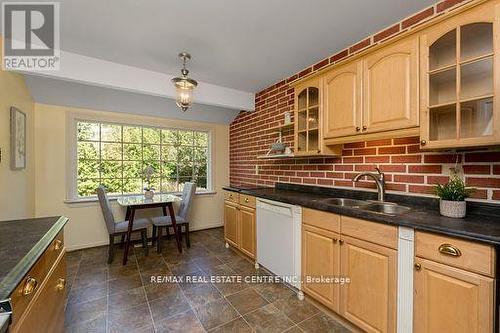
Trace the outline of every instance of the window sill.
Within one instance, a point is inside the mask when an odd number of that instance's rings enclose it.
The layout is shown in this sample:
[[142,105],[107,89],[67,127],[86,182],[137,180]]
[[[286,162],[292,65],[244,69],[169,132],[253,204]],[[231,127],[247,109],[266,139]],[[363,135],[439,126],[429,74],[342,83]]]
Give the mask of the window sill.
[[[69,199],[64,200],[65,205],[66,204],[76,204],[95,203],[100,201],[97,197],[93,197],[89,198],[71,199]],[[217,191],[204,191],[206,192],[195,193],[195,196],[201,196],[212,195],[217,194]],[[112,201],[116,201],[120,196],[109,196],[109,200]],[[177,192],[175,193],[168,193],[171,194],[177,195],[179,196],[183,194],[181,192]]]

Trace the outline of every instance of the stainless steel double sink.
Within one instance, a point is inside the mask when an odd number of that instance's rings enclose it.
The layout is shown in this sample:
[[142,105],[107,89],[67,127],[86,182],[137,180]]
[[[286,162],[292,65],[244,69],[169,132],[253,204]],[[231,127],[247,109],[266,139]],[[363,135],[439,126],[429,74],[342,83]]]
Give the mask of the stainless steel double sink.
[[326,203],[327,205],[347,207],[351,208],[355,208],[366,211],[379,214],[391,216],[395,216],[403,214],[411,210],[411,208],[405,206],[399,205],[395,203],[365,200],[361,200],[345,198],[329,198],[327,199],[322,199],[317,201]]

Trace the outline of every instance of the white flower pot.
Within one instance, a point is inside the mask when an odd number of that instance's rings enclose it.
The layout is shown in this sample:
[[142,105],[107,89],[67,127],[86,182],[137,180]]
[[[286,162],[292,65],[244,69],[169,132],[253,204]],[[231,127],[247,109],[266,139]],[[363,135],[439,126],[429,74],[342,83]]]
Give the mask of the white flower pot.
[[457,218],[461,218],[465,217],[466,213],[466,201],[456,201],[440,200],[440,211],[441,215],[448,217]]
[[155,191],[150,190],[149,191],[145,191],[144,195],[146,199],[153,199],[155,193],[153,192]]

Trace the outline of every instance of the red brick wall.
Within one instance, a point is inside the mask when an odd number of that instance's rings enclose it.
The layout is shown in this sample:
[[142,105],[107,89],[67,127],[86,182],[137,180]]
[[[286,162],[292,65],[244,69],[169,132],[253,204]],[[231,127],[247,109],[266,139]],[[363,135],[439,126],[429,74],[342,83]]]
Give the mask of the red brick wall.
[[[344,144],[342,157],[333,158],[329,157],[297,158],[274,160],[260,160],[257,156],[266,154],[269,147],[277,138],[276,132],[273,128],[283,123],[284,113],[288,111],[293,113],[294,92],[290,85],[295,80],[312,74],[328,65],[331,65],[392,36],[412,28],[424,21],[446,10],[452,10],[461,4],[460,0],[445,0],[403,20],[333,55],[257,93],[255,98],[256,112],[241,112],[230,126],[230,185],[259,186],[273,186],[275,182],[285,182],[326,186],[374,188],[373,181],[361,181],[355,184],[351,180],[356,173],[364,171],[372,171],[376,165],[387,174],[387,187],[389,191],[425,195],[431,195],[433,184],[447,181],[450,169],[457,164],[465,177],[468,185],[476,187],[475,198],[500,201],[500,150],[488,151],[472,151],[455,153],[445,152],[420,152],[418,137],[401,138]],[[284,141],[293,146],[293,133],[291,132],[284,137]],[[259,170],[256,175],[256,164]]]

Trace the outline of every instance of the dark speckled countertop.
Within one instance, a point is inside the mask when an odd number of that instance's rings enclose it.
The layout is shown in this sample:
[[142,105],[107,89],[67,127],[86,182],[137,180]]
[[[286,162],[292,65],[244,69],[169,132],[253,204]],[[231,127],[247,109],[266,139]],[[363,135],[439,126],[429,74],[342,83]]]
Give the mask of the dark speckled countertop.
[[57,216],[51,217],[5,221],[0,221],[0,301],[7,299],[15,288],[24,277],[55,237],[64,226],[68,220],[66,217]]
[[433,198],[391,194],[386,194],[386,201],[393,202],[413,208],[408,212],[397,216],[384,215],[356,208],[343,207],[325,204],[324,198],[340,197],[365,200],[377,200],[377,194],[373,192],[299,185],[291,184],[277,183],[275,188],[239,188],[228,186],[223,189],[243,193],[262,198],[301,206],[382,223],[386,224],[410,227],[416,230],[428,231],[466,239],[474,240],[495,245],[500,245],[500,205],[472,202],[468,202],[468,215],[463,219],[446,218],[439,214],[439,201]]

